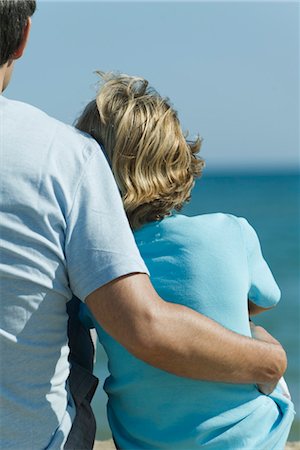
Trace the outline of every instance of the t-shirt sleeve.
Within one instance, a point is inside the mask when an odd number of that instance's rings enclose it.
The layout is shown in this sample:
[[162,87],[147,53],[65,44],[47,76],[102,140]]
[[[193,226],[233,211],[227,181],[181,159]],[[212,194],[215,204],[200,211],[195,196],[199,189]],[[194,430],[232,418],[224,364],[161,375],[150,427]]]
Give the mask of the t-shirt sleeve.
[[122,201],[111,171],[100,148],[95,143],[91,143],[95,148],[84,167],[74,195],[73,204],[67,220],[67,225],[65,245],[65,251],[70,288],[75,296],[84,301],[87,296],[95,290],[105,284],[124,275],[137,272],[142,273],[148,273],[147,269],[138,250],[124,211]]
[[249,299],[254,303],[259,306],[267,308],[276,305],[280,299],[281,294],[278,286],[273,276],[271,271],[262,254],[260,243],[257,234],[250,224],[245,219],[241,218],[239,220],[246,248],[249,270]]

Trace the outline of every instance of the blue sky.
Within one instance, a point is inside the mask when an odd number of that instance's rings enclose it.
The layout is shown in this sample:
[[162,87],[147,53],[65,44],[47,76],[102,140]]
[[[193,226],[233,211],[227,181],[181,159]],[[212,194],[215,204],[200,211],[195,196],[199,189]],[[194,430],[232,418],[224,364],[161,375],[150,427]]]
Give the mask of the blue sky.
[[93,72],[98,69],[119,71],[144,77],[163,95],[168,96],[179,113],[183,128],[193,136],[198,133],[204,138],[202,153],[207,162],[207,170],[226,170],[237,169],[262,171],[295,169],[299,162],[299,2],[126,2],[78,1],[57,2],[40,0],[34,17],[31,37],[25,56],[17,63],[11,84],[5,93],[9,97],[28,102],[71,124],[84,106],[95,94],[97,77]]

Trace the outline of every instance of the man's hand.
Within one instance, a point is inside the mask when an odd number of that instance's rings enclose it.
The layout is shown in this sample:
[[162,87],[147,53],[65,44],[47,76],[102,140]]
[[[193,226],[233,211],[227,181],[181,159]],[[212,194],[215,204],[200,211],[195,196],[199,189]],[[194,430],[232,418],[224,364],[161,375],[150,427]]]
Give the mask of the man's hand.
[[[285,368],[287,364],[287,362],[286,355],[280,343],[270,334],[262,327],[261,326],[257,326],[251,321],[250,320],[250,325],[251,333],[253,338],[264,342],[271,343],[278,346],[278,350],[282,352],[283,362],[285,358]],[[257,385],[260,391],[265,394],[267,395],[271,394],[276,387],[277,384],[279,380],[276,377],[273,382],[265,383],[258,383]]]

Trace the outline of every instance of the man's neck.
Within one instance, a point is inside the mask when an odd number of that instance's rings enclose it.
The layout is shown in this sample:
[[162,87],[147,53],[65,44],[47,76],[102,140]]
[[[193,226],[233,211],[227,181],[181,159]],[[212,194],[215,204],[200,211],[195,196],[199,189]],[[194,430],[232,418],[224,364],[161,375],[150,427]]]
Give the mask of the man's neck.
[[1,66],[0,69],[0,94],[2,94],[3,90],[4,82],[5,74],[5,70],[4,66]]
[[14,63],[13,65],[13,61],[8,61],[10,62],[7,62],[1,66],[0,67],[0,94],[2,94],[9,82],[12,74]]

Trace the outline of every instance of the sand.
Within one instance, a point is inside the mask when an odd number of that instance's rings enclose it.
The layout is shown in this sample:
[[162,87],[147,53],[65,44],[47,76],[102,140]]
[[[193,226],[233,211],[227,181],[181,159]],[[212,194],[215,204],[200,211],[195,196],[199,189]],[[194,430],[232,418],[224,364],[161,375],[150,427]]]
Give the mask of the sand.
[[[95,441],[94,450],[115,450],[115,448],[112,438],[111,440],[101,441]],[[286,446],[285,450],[300,450],[300,442],[288,442]]]
[[95,441],[94,448],[94,450],[115,450],[115,447],[112,439],[104,441]]

